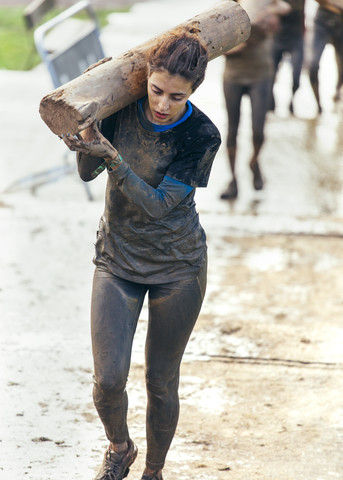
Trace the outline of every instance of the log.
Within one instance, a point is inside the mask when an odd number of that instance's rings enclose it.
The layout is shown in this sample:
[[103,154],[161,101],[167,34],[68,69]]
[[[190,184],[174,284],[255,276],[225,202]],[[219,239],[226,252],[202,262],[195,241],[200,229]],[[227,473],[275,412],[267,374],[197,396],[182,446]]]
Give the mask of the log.
[[343,0],[327,0],[327,3],[332,6],[340,9],[343,10]]
[[[41,100],[39,110],[41,117],[54,134],[59,135],[67,133],[76,134],[97,120],[105,118],[140,98],[146,94],[147,82],[147,56],[150,49],[160,40],[161,34],[118,57],[105,62],[56,89]],[[215,58],[248,39],[250,32],[250,21],[245,11],[235,2],[231,0],[224,0],[206,11],[179,25],[189,29],[194,28],[203,42],[207,46],[210,60]],[[172,32],[173,28],[164,33]]]
[[259,22],[268,12],[273,11],[278,15],[283,15],[288,14],[291,10],[290,4],[282,0],[258,0],[260,1],[252,0],[238,0],[241,7],[245,10],[249,17],[250,21],[252,25]]

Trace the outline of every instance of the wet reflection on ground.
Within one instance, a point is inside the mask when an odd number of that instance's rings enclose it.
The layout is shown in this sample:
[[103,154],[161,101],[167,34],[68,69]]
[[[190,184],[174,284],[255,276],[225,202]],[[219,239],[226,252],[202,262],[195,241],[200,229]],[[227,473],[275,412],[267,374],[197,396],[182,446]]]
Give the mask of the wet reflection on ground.
[[241,140],[240,160],[242,164],[238,166],[240,176],[241,196],[234,202],[230,202],[228,206],[230,213],[247,213],[253,215],[271,213],[284,213],[296,216],[320,216],[324,215],[343,216],[341,195],[342,189],[342,169],[343,165],[342,156],[342,140],[339,135],[342,130],[342,114],[331,114],[320,118],[304,120],[291,117],[282,119],[274,117],[269,120],[266,130],[267,140],[261,158],[261,163],[266,182],[264,191],[255,193],[253,198],[244,197],[244,191],[250,189],[251,177],[246,165],[249,158],[248,148],[250,144],[246,141]]

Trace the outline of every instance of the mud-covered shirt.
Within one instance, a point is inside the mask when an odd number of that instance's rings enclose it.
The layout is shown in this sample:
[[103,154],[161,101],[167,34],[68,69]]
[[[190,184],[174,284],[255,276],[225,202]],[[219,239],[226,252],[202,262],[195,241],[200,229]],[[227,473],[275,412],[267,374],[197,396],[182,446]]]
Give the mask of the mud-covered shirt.
[[[101,219],[97,236],[94,263],[125,279],[141,283],[152,284],[169,282],[189,277],[199,270],[206,257],[206,240],[204,231],[200,224],[194,201],[195,187],[206,187],[213,160],[220,145],[220,135],[218,130],[205,114],[192,104],[193,110],[189,118],[182,123],[164,132],[150,131],[143,127],[138,116],[137,103],[133,103],[119,112],[104,120],[101,128],[102,132],[112,143],[124,160],[120,166],[108,175],[104,213]],[[155,194],[168,178],[168,188],[179,182],[194,188],[189,189],[190,193],[174,206],[171,192],[160,202],[162,206],[154,208]],[[85,170],[94,168],[94,157],[79,155],[79,168],[85,178]]]

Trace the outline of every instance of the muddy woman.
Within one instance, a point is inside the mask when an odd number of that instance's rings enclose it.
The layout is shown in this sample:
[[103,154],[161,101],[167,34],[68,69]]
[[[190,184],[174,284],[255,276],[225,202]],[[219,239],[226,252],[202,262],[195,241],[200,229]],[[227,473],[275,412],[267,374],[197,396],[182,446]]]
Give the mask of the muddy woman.
[[127,421],[128,401],[126,386],[130,365],[133,339],[145,296],[148,295],[149,315],[145,352],[145,377],[147,393],[146,430],[147,454],[142,480],[161,480],[166,457],[176,430],[179,413],[179,401],[178,392],[180,365],[185,348],[200,311],[206,289],[207,251],[205,233],[199,222],[194,199],[196,188],[207,186],[213,160],[221,143],[219,131],[206,115],[190,102],[189,97],[204,80],[208,59],[207,51],[197,35],[184,29],[178,29],[161,38],[159,44],[149,52],[147,70],[147,95],[97,124],[93,124],[78,135],[62,135],[69,149],[77,152],[78,171],[83,181],[90,181],[104,171],[108,175],[104,212],[100,220],[95,247],[91,318],[92,347],[94,363],[94,403],[105,430],[109,445],[96,480],[120,480],[128,475],[130,466],[137,456],[137,448],[130,436]]

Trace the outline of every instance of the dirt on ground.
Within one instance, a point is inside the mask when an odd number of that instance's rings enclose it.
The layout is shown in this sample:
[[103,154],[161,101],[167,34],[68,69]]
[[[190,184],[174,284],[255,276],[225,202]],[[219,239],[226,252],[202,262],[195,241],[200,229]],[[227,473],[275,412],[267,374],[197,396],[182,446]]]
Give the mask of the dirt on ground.
[[[340,237],[301,235],[221,235],[210,229],[208,233],[209,253],[209,274],[206,301],[184,357],[180,386],[181,412],[178,429],[167,459],[164,479],[263,480],[326,480],[343,478],[343,440],[342,318],[343,314],[342,283],[343,252]],[[92,270],[91,266],[93,227],[102,203],[84,205],[72,202],[56,203],[38,198],[22,198],[0,208],[3,229],[7,230],[9,257],[2,260],[2,289],[1,301],[3,333],[1,345],[3,386],[0,479],[28,478],[33,480],[94,478],[107,442],[92,402],[92,366],[89,336],[89,304]],[[144,464],[145,444],[145,398],[143,353],[147,313],[144,307],[134,345],[132,366],[128,384],[130,402],[129,421],[131,435],[138,445],[140,452],[128,478],[139,480]]]
[[[267,480],[320,479],[343,478],[343,424],[341,399],[343,391],[342,372],[342,281],[341,268],[343,260],[340,238],[293,237],[276,235],[253,238],[227,238],[228,248],[236,252],[217,269],[222,269],[221,289],[209,295],[207,301],[209,313],[201,316],[197,329],[221,345],[216,352],[201,359],[195,359],[184,366],[183,373],[186,378],[196,376],[199,382],[197,391],[185,396],[180,425],[180,434],[184,440],[190,457],[197,451],[199,459],[191,466],[196,475],[181,478],[207,478],[238,480],[262,479]],[[225,297],[224,311],[213,312],[211,305],[222,305]],[[273,267],[262,259],[268,257],[275,260]],[[207,405],[203,412],[200,405]]]

